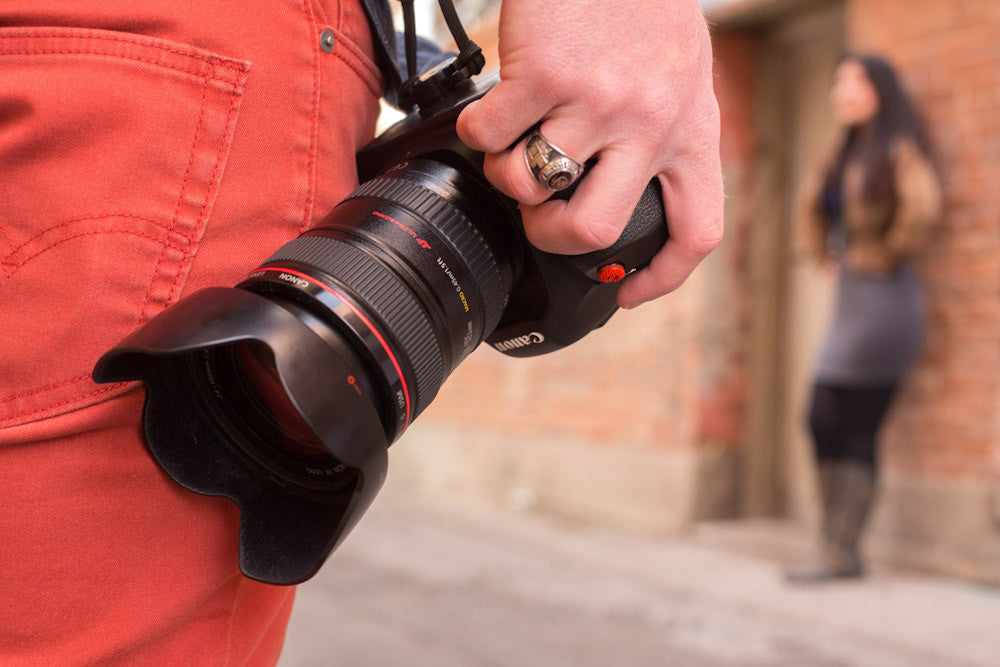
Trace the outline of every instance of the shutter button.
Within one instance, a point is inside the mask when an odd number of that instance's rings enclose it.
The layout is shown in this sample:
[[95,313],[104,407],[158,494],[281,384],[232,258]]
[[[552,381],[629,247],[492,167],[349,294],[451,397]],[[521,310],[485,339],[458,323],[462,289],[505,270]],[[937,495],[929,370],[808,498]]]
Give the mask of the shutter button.
[[613,263],[602,267],[598,271],[598,279],[603,283],[617,282],[623,279],[626,274],[625,268],[621,264]]

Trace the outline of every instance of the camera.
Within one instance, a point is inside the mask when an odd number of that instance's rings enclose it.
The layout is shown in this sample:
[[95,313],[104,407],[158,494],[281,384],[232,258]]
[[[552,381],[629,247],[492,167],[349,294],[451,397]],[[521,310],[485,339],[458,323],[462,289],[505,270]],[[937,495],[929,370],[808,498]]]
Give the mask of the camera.
[[[496,78],[475,81],[446,63],[421,78],[410,90],[419,108],[371,142],[357,156],[361,185],[313,228],[281,247],[234,288],[210,287],[186,297],[144,325],[99,360],[92,375],[99,382],[141,380],[147,388],[142,422],[149,452],[168,475],[194,492],[230,497],[240,508],[239,565],[248,577],[274,584],[295,584],[311,577],[364,513],[383,482],[387,466],[387,449],[428,405],[453,369],[484,341],[515,358],[546,353],[568,346],[606,322],[614,312],[617,283],[606,281],[646,265],[668,238],[659,182],[651,181],[620,239],[609,249],[577,256],[560,256],[537,251],[525,238],[516,202],[495,191],[482,174],[483,155],[464,147],[454,131],[459,111],[494,86]],[[554,196],[571,197],[571,188]]]

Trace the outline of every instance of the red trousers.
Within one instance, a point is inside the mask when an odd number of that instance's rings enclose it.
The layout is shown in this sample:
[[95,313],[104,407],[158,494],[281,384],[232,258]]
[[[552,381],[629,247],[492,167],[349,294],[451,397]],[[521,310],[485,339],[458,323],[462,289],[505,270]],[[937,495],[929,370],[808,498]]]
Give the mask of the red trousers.
[[[295,590],[261,584],[243,577],[237,567],[237,510],[229,500],[196,495],[163,475],[144,449],[139,422],[143,393],[139,384],[97,385],[88,377],[97,358],[131,331],[185,295],[208,285],[233,285],[272,252],[323,215],[356,185],[354,154],[373,134],[381,81],[372,59],[371,35],[358,0],[143,0],[4,0],[0,6],[0,665],[138,664],[175,665],[273,664],[280,651]],[[334,47],[328,54],[320,45],[323,30],[333,31]]]

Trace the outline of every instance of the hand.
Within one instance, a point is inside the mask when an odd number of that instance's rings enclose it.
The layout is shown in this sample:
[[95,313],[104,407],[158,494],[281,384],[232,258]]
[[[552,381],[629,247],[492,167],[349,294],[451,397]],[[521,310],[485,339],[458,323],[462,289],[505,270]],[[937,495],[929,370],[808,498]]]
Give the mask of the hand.
[[[713,91],[711,45],[705,20],[696,0],[619,0],[613,3],[590,0],[503,0],[499,21],[500,82],[485,96],[462,111],[457,126],[459,137],[471,148],[485,152],[484,173],[497,188],[519,202],[526,233],[532,244],[549,253],[576,254],[608,247],[618,239],[649,180],[657,176],[662,186],[671,238],[647,267],[624,280],[616,296],[621,307],[630,308],[676,289],[707,254],[721,242],[723,198],[719,145],[719,110]],[[552,193],[536,183],[524,161],[524,140],[511,147],[518,137],[541,120],[541,134],[581,164],[593,156],[599,160],[569,201],[546,201]]]

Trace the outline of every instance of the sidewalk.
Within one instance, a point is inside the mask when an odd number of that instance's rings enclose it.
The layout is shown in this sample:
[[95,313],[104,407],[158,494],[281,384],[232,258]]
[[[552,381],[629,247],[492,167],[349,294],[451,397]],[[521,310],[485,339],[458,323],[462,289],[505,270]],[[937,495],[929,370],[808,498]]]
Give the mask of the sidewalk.
[[640,538],[569,524],[539,515],[470,508],[413,493],[392,477],[354,533],[314,579],[300,587],[281,667],[527,667],[768,666],[963,667],[1000,665],[1000,590],[945,579],[878,572],[863,581],[806,588],[788,587],[780,577],[780,562],[801,545],[802,535],[780,524],[743,523],[705,525],[691,538],[675,540]]

